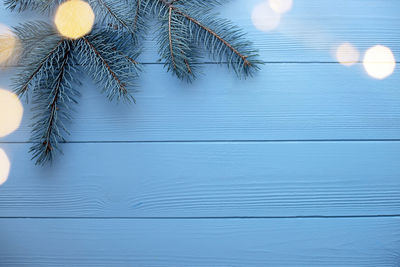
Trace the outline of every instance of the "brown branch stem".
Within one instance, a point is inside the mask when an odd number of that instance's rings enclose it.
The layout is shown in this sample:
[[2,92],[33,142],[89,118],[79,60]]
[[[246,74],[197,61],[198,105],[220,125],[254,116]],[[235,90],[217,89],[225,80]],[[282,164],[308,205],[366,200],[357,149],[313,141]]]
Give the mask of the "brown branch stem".
[[184,59],[184,61],[188,70],[188,73],[192,73],[192,71],[187,59]]
[[251,63],[247,60],[247,56],[246,56],[242,54],[228,42],[220,36],[215,32],[209,28],[202,24],[197,20],[195,19],[171,5],[168,7],[172,9],[177,13],[181,15],[207,32],[212,35],[220,41],[225,45],[243,60],[245,65],[247,66],[251,66]]
[[54,48],[43,58],[38,66],[33,73],[29,76],[28,80],[27,80],[19,91],[18,94],[21,95],[25,93],[30,83],[34,78],[36,75],[42,68],[45,62],[58,48],[63,41],[64,40],[60,40]]
[[113,12],[109,6],[102,0],[97,0],[100,4],[104,6],[104,7],[110,15],[116,19],[120,24],[130,32],[133,34],[129,26]]
[[137,0],[137,3],[135,16],[133,26],[133,30],[136,31],[137,29],[137,24],[139,17],[140,8],[141,4],[141,0]]
[[169,10],[168,25],[169,43],[170,48],[171,58],[173,65],[174,69],[176,69],[176,64],[174,55],[173,50],[172,35],[171,22],[172,12],[172,8],[170,5]]
[[108,71],[116,82],[117,82],[119,88],[123,90],[122,91],[124,95],[127,94],[127,90],[115,73],[111,68],[107,62],[96,48],[86,37],[82,37],[82,38],[89,46],[100,59],[107,69]]
[[51,143],[50,136],[52,132],[55,118],[58,107],[57,106],[57,102],[59,98],[60,92],[61,83],[64,77],[65,69],[68,59],[70,53],[70,49],[68,49],[65,54],[62,63],[59,74],[56,81],[55,94],[52,103],[50,104],[51,110],[50,114],[49,123],[46,133],[46,138],[44,143],[43,143],[46,147],[45,153],[49,153],[53,149]]

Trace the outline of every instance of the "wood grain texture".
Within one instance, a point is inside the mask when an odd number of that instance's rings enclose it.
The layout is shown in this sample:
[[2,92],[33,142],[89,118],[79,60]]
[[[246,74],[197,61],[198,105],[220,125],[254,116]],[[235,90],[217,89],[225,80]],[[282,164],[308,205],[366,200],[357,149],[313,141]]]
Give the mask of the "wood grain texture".
[[[271,64],[263,67],[262,71],[256,77],[246,80],[239,80],[227,70],[217,66],[209,65],[204,76],[192,84],[182,83],[163,71],[161,66],[156,65],[146,66],[146,72],[140,80],[140,91],[135,94],[137,99],[137,105],[115,104],[109,103],[105,96],[100,94],[99,88],[88,82],[81,87],[82,98],[75,108],[74,121],[69,127],[71,135],[66,138],[70,141],[154,141],[199,140],[256,140],[349,139],[400,139],[400,96],[399,92],[400,76],[398,71],[386,80],[378,81],[367,76],[360,65],[349,69],[337,64]],[[29,105],[25,105],[24,119],[20,129],[0,141],[29,141],[32,112]],[[9,88],[11,73],[0,74],[0,87]]]
[[[139,60],[146,64],[136,96],[138,104],[134,106],[110,104],[96,86],[86,81],[80,89],[82,95],[71,130],[70,143],[62,145],[65,153],[52,167],[41,168],[34,166],[28,154],[31,117],[30,106],[26,104],[24,119],[19,130],[0,140],[0,148],[6,150],[12,165],[9,179],[0,189],[0,266],[290,266],[400,266],[400,142],[399,67],[391,77],[382,81],[373,80],[364,73],[361,63],[348,68],[335,63],[334,50],[341,43],[350,42],[363,54],[367,48],[379,44],[390,46],[398,62],[400,55],[399,14],[400,0],[294,0],[293,9],[282,17],[281,24],[276,31],[265,33],[256,29],[250,19],[253,7],[266,0],[234,0],[221,7],[221,17],[228,18],[248,32],[248,37],[260,51],[260,58],[267,63],[256,77],[242,82],[224,68],[209,64],[203,64],[204,75],[191,85],[178,81],[165,71],[157,59],[155,41],[150,38],[145,42],[145,52]],[[39,16],[31,12],[20,14],[11,13],[0,6],[0,23],[10,26]],[[15,70],[0,70],[0,88],[11,89],[10,78]],[[203,63],[214,61],[204,56]]]
[[[400,24],[398,13],[400,9],[400,2],[396,0],[338,0],[334,1],[326,0],[299,0],[293,1],[293,7],[290,12],[282,16],[279,28],[271,32],[262,32],[256,28],[251,20],[251,15],[254,8],[265,0],[236,0],[229,1],[218,9],[221,17],[229,19],[245,31],[248,37],[254,44],[255,48],[259,49],[261,58],[266,61],[283,62],[301,61],[299,62],[320,61],[328,62],[335,61],[334,52],[337,46],[344,42],[351,42],[362,52],[373,45],[380,44],[388,46],[392,49],[397,59],[400,59],[400,38],[398,31]],[[0,6],[0,23],[12,26],[27,20],[35,19],[50,20],[46,16],[40,16],[32,12],[19,14],[11,12]],[[141,56],[140,61],[145,62],[157,62],[158,58],[157,52],[158,48],[154,39],[154,35],[151,31],[145,45],[145,53]],[[205,58],[205,61],[213,60]]]
[[399,218],[374,218],[372,219],[352,219],[242,220],[81,220],[58,220],[0,219],[0,232],[3,245],[0,250],[0,266],[144,266],[252,266],[318,266],[397,267],[400,260],[399,250],[400,244]]
[[13,217],[194,217],[257,216],[367,216],[400,214],[400,142],[376,142],[358,143],[332,142],[316,143],[295,142],[291,143],[175,143],[133,144],[64,144],[65,154],[52,168],[39,168],[33,165],[27,154],[28,145],[4,145],[13,165],[8,182],[0,188],[0,216]]

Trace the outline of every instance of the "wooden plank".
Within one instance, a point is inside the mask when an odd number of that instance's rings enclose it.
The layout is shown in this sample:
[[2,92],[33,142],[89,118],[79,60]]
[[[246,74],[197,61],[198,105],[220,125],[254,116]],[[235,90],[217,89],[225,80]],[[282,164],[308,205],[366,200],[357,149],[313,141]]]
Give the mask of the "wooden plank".
[[283,219],[263,220],[82,220],[76,219],[58,220],[0,219],[0,232],[2,239],[0,246],[0,265],[5,266],[217,266],[363,266],[397,266],[399,259],[399,218],[354,218],[352,219],[297,219],[287,220]]
[[[397,72],[386,80],[380,81],[367,77],[360,66],[350,69],[334,64],[273,64],[264,67],[256,78],[245,80],[240,80],[223,68],[216,66],[208,66],[206,75],[191,85],[178,81],[163,71],[161,66],[146,66],[146,72],[138,83],[140,84],[136,105],[120,104],[111,104],[95,85],[86,82],[81,88],[82,96],[76,110],[73,123],[69,128],[71,135],[66,138],[70,141],[153,141],[198,140],[277,140],[288,139],[292,140],[311,139],[400,139],[400,96],[399,92],[400,76]],[[0,141],[28,141],[30,136],[31,113],[29,105],[25,105],[25,113],[23,123],[18,131]],[[0,75],[0,88],[9,88],[11,72]]]
[[7,217],[175,217],[286,216],[347,216],[352,215],[367,216],[400,214],[400,142],[339,142],[239,143],[209,143],[69,144],[64,145],[65,154],[51,167],[42,168],[34,166],[27,153],[28,144],[10,144],[1,146],[9,156],[12,166],[10,178],[0,189],[0,216]]
[[361,54],[370,47],[377,44],[385,45],[391,48],[397,59],[399,59],[400,53],[399,45],[400,37],[396,32],[400,24],[400,18],[397,11],[400,7],[400,2],[395,0],[382,1],[376,0],[342,0],[336,1],[322,0],[293,0],[293,7],[289,12],[282,15],[279,27],[275,30],[270,32],[262,32],[256,29],[251,19],[251,14],[254,8],[265,0],[234,0],[222,12],[222,16],[231,19],[248,32],[249,39],[253,41],[263,60],[279,62],[283,61],[287,62],[298,61],[302,62],[313,61],[322,61],[327,62],[336,61],[335,52],[336,48],[344,42],[350,42],[358,49]]
[[[251,19],[252,9],[265,0],[235,0],[225,4],[215,11],[220,11],[221,17],[229,19],[242,28],[248,33],[248,37],[260,51],[261,59],[268,61],[335,61],[333,50],[343,42],[350,42],[362,52],[373,45],[380,44],[388,46],[392,49],[397,59],[400,59],[400,38],[398,31],[400,20],[398,13],[400,9],[400,2],[396,0],[339,0],[335,1],[323,0],[294,0],[292,10],[282,16],[279,28],[271,32],[262,32],[255,27]],[[0,6],[0,23],[8,25],[15,25],[22,21],[39,18],[34,12],[19,14],[9,12]],[[153,37],[149,37],[145,44],[145,52],[141,58],[142,62],[154,62],[158,59],[157,48]]]

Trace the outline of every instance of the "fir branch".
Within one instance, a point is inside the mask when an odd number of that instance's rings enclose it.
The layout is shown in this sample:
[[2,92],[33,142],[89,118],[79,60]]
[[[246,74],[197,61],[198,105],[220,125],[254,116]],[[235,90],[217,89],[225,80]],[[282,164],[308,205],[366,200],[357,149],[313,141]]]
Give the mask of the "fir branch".
[[[81,66],[103,90],[110,100],[119,99],[135,101],[131,92],[132,83],[138,76],[141,66],[136,60],[140,52],[138,45],[143,36],[149,19],[156,17],[159,24],[158,44],[160,57],[165,63],[165,67],[180,79],[191,81],[195,78],[200,53],[196,50],[203,48],[209,51],[214,60],[227,63],[240,77],[252,75],[261,63],[257,58],[257,51],[253,50],[250,42],[244,39],[244,33],[228,21],[218,18],[211,12],[213,7],[227,1],[219,0],[206,1],[202,0],[87,0],[93,8],[100,23],[96,25],[91,33],[75,41],[62,39],[51,25],[39,22],[25,24],[14,29],[21,43],[23,50],[20,63],[21,69],[14,81],[15,90],[20,97],[29,91],[33,92],[34,113],[36,112],[32,133],[32,140],[36,143],[30,149],[38,165],[53,160],[55,150],[60,151],[58,144],[65,141],[64,136],[67,132],[65,125],[71,118],[69,112],[79,93],[72,85],[79,82],[75,78],[76,66]],[[5,0],[6,5],[11,9],[21,11],[28,8],[46,10],[50,10],[65,0]]]
[[14,92],[21,97],[26,94],[29,89],[35,87],[42,77],[46,76],[47,69],[52,67],[52,63],[57,56],[61,48],[62,40],[57,35],[49,24],[42,22],[36,22],[32,23],[26,23],[14,28],[14,32],[21,43],[22,48],[20,64],[20,70],[15,78],[13,79],[14,83]]
[[172,9],[176,10],[177,13],[183,16],[191,22],[193,23],[208,33],[213,36],[221,42],[230,49],[234,53],[241,58],[246,66],[250,66],[253,64],[246,58],[248,57],[241,53],[231,44],[214,31],[209,28],[198,21],[192,17],[191,17],[183,12],[178,10],[176,7],[169,7]]
[[192,10],[190,9],[196,10],[207,11],[211,11],[212,8],[219,6],[226,3],[230,1],[231,0],[214,0],[210,1],[198,0],[170,0],[169,4],[181,8],[185,8],[188,10]]
[[128,5],[132,6],[132,12],[131,16],[133,15],[132,29],[136,36],[137,45],[138,44],[142,44],[142,40],[145,39],[148,28],[147,24],[148,20],[147,5],[147,0],[128,0]]
[[117,50],[114,46],[113,50],[118,52],[120,55],[125,56],[123,57],[131,63],[137,65],[139,65],[139,62],[138,62],[134,59],[133,58],[126,55],[121,51]]
[[176,14],[171,4],[168,9],[168,38],[169,50],[170,56],[168,57],[162,54],[163,58],[168,60],[169,57],[171,64],[169,67],[178,78],[183,79],[190,81],[194,78],[194,74],[190,66],[189,62],[193,62],[196,60],[192,53],[190,45],[191,41],[187,36],[190,36],[189,29]]
[[176,69],[176,66],[175,59],[173,50],[172,37],[171,21],[172,17],[172,7],[169,7],[168,24],[168,28],[169,44],[171,56],[171,59],[174,69]]
[[[51,25],[45,22],[41,21],[32,21],[34,22],[23,23],[13,28],[13,31],[16,35],[21,43],[22,47],[22,57],[26,58],[35,53],[36,54],[35,48],[40,49],[47,48],[48,43],[55,40],[59,40],[60,38],[58,34]],[[45,43],[45,46],[40,46],[41,43]]]
[[101,62],[106,68],[109,73],[112,77],[117,83],[120,94],[125,95],[127,94],[127,90],[125,86],[120,80],[115,73],[111,68],[107,61],[105,60],[101,54],[91,42],[90,43],[86,37],[81,38],[86,42],[100,60]]
[[23,81],[22,87],[18,88],[15,93],[19,96],[21,97],[22,96],[27,92],[29,87],[32,83],[32,82],[38,75],[43,69],[43,68],[46,64],[47,60],[56,52],[63,41],[59,41],[55,47],[43,58],[33,72],[27,79]]
[[[243,32],[226,20],[220,19],[211,13],[211,7],[221,4],[221,1],[179,0],[180,1],[169,0],[147,0],[148,13],[153,14],[159,17],[161,21],[168,20],[168,35],[162,36],[165,27],[161,27],[161,36],[159,39],[161,58],[165,60],[169,70],[170,70],[180,78],[185,78],[190,81],[193,74],[192,68],[193,64],[197,59],[193,51],[194,49],[193,44],[206,48],[214,59],[225,63],[234,70],[239,77],[252,75],[257,70],[262,62],[257,59],[257,51],[251,49],[252,45],[243,39]],[[168,43],[169,51],[169,56],[163,48]],[[178,52],[179,48],[182,52]],[[178,56],[181,60],[177,60]]]
[[190,34],[188,25],[184,23],[184,21],[181,16],[177,15],[174,9],[166,1],[162,1],[152,5],[150,7],[154,9],[149,12],[156,14],[159,18],[160,24],[160,30],[158,40],[160,57],[165,61],[164,66],[180,79],[191,81],[195,78],[195,74],[191,65],[197,58],[195,54],[192,51]]
[[192,16],[181,8],[171,6],[175,11],[178,14],[187,20],[193,38],[196,43],[205,47],[211,54],[213,58],[221,62],[227,60],[228,66],[232,67],[239,76],[245,76],[252,75],[254,71],[259,70],[259,65],[263,63],[255,58],[257,58],[257,51],[251,49],[252,46],[250,42],[243,40],[243,32],[233,25],[228,21],[222,19],[218,19],[215,15],[210,15],[210,12],[191,11],[199,18]]
[[136,31],[138,27],[138,22],[140,14],[141,2],[141,0],[137,0],[136,2],[136,6],[134,20],[133,27],[134,31]]
[[13,11],[15,10],[19,12],[21,12],[27,10],[27,9],[38,10],[42,12],[46,12],[50,11],[56,6],[63,2],[65,0],[4,0],[4,5],[8,8]]
[[132,80],[137,77],[137,74],[139,70],[138,64],[132,64],[133,62],[137,63],[134,59],[130,57],[110,44],[108,39],[103,37],[106,33],[103,32],[99,33],[91,34],[78,40],[76,46],[76,52],[79,59],[79,62],[92,78],[96,82],[104,86],[102,91],[107,93],[108,98],[112,100],[115,98],[136,102],[127,87],[132,84]]
[[127,88],[133,78],[137,77],[140,66],[136,60],[137,52],[124,53],[132,48],[131,40],[118,33],[107,31],[103,31],[88,35],[76,41],[61,39],[50,25],[43,23],[30,23],[16,28],[15,32],[20,38],[27,52],[21,62],[22,70],[15,81],[16,92],[21,96],[29,90],[33,90],[33,100],[34,106],[33,110],[36,114],[32,132],[32,139],[35,144],[30,150],[37,164],[42,164],[53,159],[56,150],[61,151],[57,145],[65,140],[64,135],[68,133],[64,125],[71,119],[68,113],[71,103],[76,103],[75,97],[79,95],[77,90],[73,88],[73,84],[78,84],[76,78],[76,67],[80,64],[93,77],[95,81],[101,83],[108,92],[111,99],[115,96],[135,101]]
[[131,35],[131,36],[136,42],[135,37],[136,39],[135,32],[133,26],[133,22],[131,18],[131,13],[134,11],[127,5],[126,0],[114,0],[110,1],[104,0],[89,0],[90,5],[93,7],[96,12],[97,19],[101,20],[104,25],[111,25],[114,30],[125,32]]
[[31,147],[30,151],[33,155],[32,159],[36,159],[36,164],[42,165],[47,162],[52,161],[56,150],[62,152],[58,144],[65,141],[64,135],[69,133],[66,129],[65,124],[71,120],[69,112],[71,108],[71,103],[77,103],[76,99],[79,95],[78,91],[73,88],[73,84],[78,82],[73,78],[76,71],[75,67],[76,63],[72,54],[73,46],[73,41],[67,40],[63,40],[59,49],[57,58],[52,58],[53,68],[47,74],[47,76],[40,80],[39,86],[36,87],[33,92],[33,99],[35,104],[32,110],[37,113],[33,118],[37,120],[33,125],[32,136],[32,140],[35,144]]
[[[68,60],[68,54],[71,52],[68,50],[64,56],[64,58],[62,61],[62,65],[60,71],[57,78],[56,79],[54,91],[54,95],[53,99],[50,104],[50,114],[48,122],[48,124],[43,144],[45,147],[44,153],[47,154],[51,153],[53,149],[51,142],[51,137],[55,121],[57,110],[58,109],[57,105],[59,98],[60,100],[61,89],[61,85],[63,81],[64,77],[65,67]],[[39,152],[42,153],[44,152]]]

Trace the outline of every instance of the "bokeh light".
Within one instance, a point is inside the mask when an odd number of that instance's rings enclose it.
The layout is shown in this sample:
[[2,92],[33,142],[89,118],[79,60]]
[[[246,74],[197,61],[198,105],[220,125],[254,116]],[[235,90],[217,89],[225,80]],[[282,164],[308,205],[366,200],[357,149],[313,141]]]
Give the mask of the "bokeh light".
[[346,66],[350,66],[358,62],[360,58],[360,54],[358,50],[350,43],[342,43],[336,50],[336,58],[339,63],[344,65]]
[[16,63],[17,62],[20,55],[21,44],[18,38],[17,37],[7,26],[0,24],[0,66],[5,67]]
[[55,24],[60,34],[68,38],[73,39],[77,39],[89,33],[92,29],[94,22],[95,17],[94,13],[92,9],[88,3],[80,0],[71,0],[61,4],[58,8],[55,17]]
[[4,184],[7,180],[9,175],[10,167],[10,162],[4,150],[2,149],[0,149],[0,186]]
[[394,71],[396,66],[396,61],[391,49],[382,45],[376,45],[376,46],[369,48],[365,54],[363,61],[363,64],[366,71],[371,77],[378,79],[382,79],[386,78],[391,75]]
[[291,9],[293,4],[293,0],[269,0],[269,4],[272,10],[280,14],[286,13],[287,12]]
[[3,137],[15,131],[20,125],[22,119],[23,113],[23,107],[18,97],[14,94],[6,90],[0,89],[0,137]]
[[264,2],[255,6],[252,12],[252,21],[255,27],[260,30],[266,32],[271,31],[275,29],[279,26],[280,22],[280,14],[274,11],[271,7],[268,2]]

